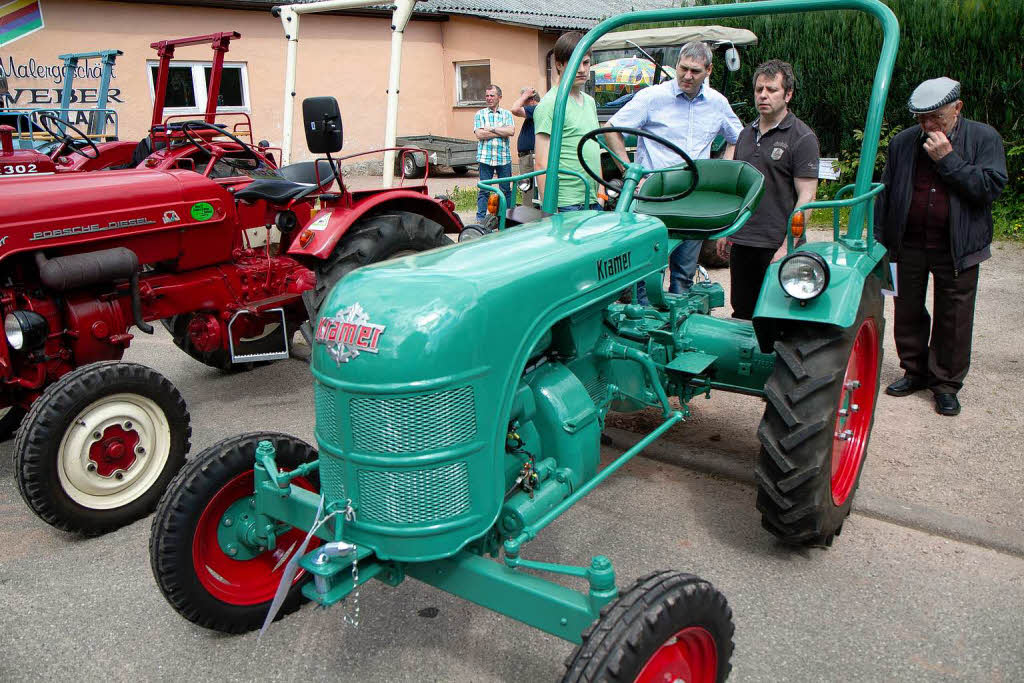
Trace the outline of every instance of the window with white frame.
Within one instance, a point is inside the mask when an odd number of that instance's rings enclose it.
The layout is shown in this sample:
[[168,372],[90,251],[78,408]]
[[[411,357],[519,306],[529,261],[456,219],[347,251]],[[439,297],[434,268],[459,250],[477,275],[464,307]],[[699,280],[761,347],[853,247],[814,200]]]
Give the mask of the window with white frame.
[[[172,61],[169,69],[165,105],[165,114],[188,114],[205,112],[212,67],[212,63],[208,61]],[[217,112],[250,112],[250,106],[246,64],[225,62],[222,72]],[[158,74],[159,63],[151,60],[147,62],[151,95],[155,100],[155,86]]]
[[483,61],[455,63],[456,100],[457,106],[485,105],[484,97],[486,88],[491,82],[489,61]]

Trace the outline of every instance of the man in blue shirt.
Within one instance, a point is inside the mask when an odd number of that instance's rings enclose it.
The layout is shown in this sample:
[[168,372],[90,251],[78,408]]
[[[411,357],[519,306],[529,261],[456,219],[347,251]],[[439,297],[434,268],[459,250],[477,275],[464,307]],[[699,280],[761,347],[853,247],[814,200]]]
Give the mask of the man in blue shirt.
[[[515,133],[515,124],[512,114],[508,110],[499,108],[501,89],[495,85],[490,85],[485,91],[485,99],[487,106],[476,113],[474,119],[474,134],[478,141],[477,156],[479,179],[486,180],[496,177],[501,178],[511,176],[511,155],[509,139]],[[477,221],[482,223],[486,216],[487,199],[491,192],[481,189],[478,191],[477,210]],[[504,183],[499,186],[506,199],[508,208],[513,207],[513,200],[511,183]]]
[[[706,82],[712,70],[712,49],[703,42],[695,41],[682,46],[676,68],[676,78],[641,90],[604,125],[636,128],[661,136],[683,149],[693,160],[710,158],[712,141],[720,133],[728,143],[723,158],[732,159],[735,144],[742,129],[742,124],[724,96]],[[691,287],[701,244],[701,240],[687,240],[675,249],[670,257],[670,293],[682,293]],[[652,141],[639,138],[635,162],[650,169],[664,168],[681,163],[681,159],[665,147]],[[621,134],[609,133],[606,138],[607,145],[622,159],[628,158]]]
[[[534,171],[534,157],[535,137],[533,113],[540,99],[536,90],[532,87],[524,87],[519,98],[512,106],[510,110],[513,115],[525,119],[521,127],[517,141],[518,161],[518,175]],[[522,205],[529,207],[533,207],[536,186],[535,179],[531,179],[530,189],[522,192]]]

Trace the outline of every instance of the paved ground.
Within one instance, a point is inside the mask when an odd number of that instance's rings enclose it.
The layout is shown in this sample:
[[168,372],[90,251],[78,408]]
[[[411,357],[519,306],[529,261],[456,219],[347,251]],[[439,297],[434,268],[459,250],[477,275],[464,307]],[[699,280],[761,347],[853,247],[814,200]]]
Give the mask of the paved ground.
[[[747,479],[757,448],[754,432],[762,407],[757,399],[719,394],[694,404],[695,417],[618,473],[527,547],[529,558],[582,564],[598,552],[613,558],[621,587],[652,569],[672,567],[710,578],[728,596],[737,624],[734,681],[885,680],[1024,681],[1024,514],[1021,509],[1024,486],[1019,449],[1024,421],[1016,407],[1024,382],[1017,367],[1020,296],[1024,288],[1024,248],[1005,246],[983,268],[973,365],[960,418],[939,418],[924,395],[900,399],[882,397],[856,510],[833,549],[796,552],[781,547],[761,530]],[[362,591],[363,623],[357,630],[344,625],[342,607],[323,611],[307,607],[274,626],[266,638],[221,636],[190,625],[163,600],[151,576],[148,557],[149,518],[102,538],[82,540],[51,529],[33,516],[21,501],[13,476],[10,441],[0,445],[0,680],[304,680],[489,681],[557,680],[570,645],[409,580],[394,590],[373,582]],[[312,439],[313,405],[309,369],[294,359],[234,375],[221,375],[186,358],[159,328],[156,337],[138,340],[128,359],[156,367],[178,386],[193,413],[193,454],[223,437],[252,429],[275,429]],[[900,375],[888,332],[883,382]],[[637,436],[620,428],[605,455],[610,458]],[[620,419],[617,426],[646,430],[644,415]]]

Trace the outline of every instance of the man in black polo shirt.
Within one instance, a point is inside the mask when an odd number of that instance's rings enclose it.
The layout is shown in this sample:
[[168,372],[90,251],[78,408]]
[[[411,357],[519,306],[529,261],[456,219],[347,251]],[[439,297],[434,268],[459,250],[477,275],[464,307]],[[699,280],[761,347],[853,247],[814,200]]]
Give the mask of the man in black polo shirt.
[[[533,113],[540,100],[538,93],[533,87],[523,87],[519,98],[510,109],[513,115],[525,119],[520,131],[517,141],[517,147],[519,163],[517,175],[532,172],[534,168],[534,157],[535,137]],[[523,206],[533,207],[536,193],[536,179],[532,177],[529,189],[521,192]]]
[[730,300],[734,318],[751,320],[768,266],[778,257],[782,257],[789,216],[795,207],[814,200],[817,187],[819,148],[816,134],[787,108],[796,86],[791,64],[778,60],[769,60],[756,68],[753,79],[755,102],[760,116],[754,123],[743,128],[736,145],[734,158],[750,163],[765,176],[765,191],[756,211],[739,232],[718,242],[719,252],[729,251],[731,284]]

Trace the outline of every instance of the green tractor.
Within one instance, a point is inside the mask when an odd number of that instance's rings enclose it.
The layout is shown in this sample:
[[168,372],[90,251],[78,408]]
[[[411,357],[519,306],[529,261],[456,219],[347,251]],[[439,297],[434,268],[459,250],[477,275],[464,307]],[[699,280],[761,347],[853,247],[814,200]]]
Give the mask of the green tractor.
[[[733,624],[727,601],[708,581],[672,570],[650,574],[620,593],[610,561],[599,554],[580,566],[528,560],[525,548],[539,532],[688,414],[687,402],[718,389],[764,397],[757,499],[765,527],[788,544],[829,545],[850,511],[871,431],[879,382],[884,322],[880,291],[888,273],[884,249],[872,239],[873,161],[898,41],[898,21],[879,0],[772,1],[636,12],[607,19],[583,38],[566,70],[572,74],[597,37],[623,24],[843,9],[862,10],[880,21],[885,39],[875,75],[858,180],[836,199],[807,205],[817,208],[851,207],[850,224],[842,235],[836,218],[834,242],[804,244],[771,268],[752,324],[709,315],[725,301],[720,285],[699,281],[687,296],[662,294],[661,279],[674,240],[727,236],[744,224],[760,198],[764,178],[745,163],[706,159],[656,173],[629,163],[616,212],[555,213],[555,191],[548,190],[544,218],[471,241],[357,269],[329,293],[317,322],[312,358],[318,450],[296,438],[278,433],[246,433],[215,444],[188,463],[171,484],[154,518],[150,548],[155,579],[167,599],[185,618],[215,631],[240,632],[264,627],[309,599],[325,607],[343,601],[357,620],[359,586],[373,577],[392,586],[412,577],[579,645],[569,659],[565,680],[722,681],[730,670]],[[602,469],[598,457],[606,413],[653,408],[661,410],[662,424]],[[547,188],[557,185],[561,128],[570,82],[559,86]],[[645,280],[652,305],[618,304],[622,291]],[[567,577],[586,581],[583,591],[564,586]]]

